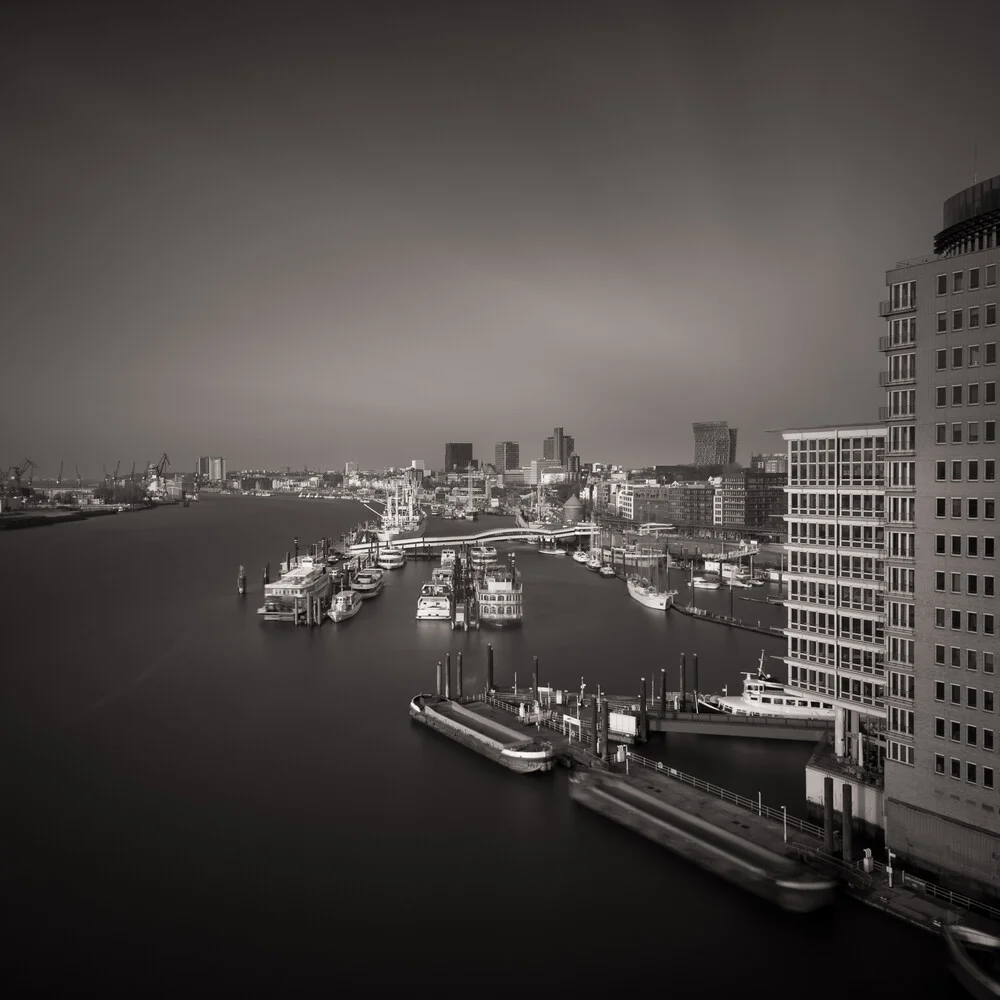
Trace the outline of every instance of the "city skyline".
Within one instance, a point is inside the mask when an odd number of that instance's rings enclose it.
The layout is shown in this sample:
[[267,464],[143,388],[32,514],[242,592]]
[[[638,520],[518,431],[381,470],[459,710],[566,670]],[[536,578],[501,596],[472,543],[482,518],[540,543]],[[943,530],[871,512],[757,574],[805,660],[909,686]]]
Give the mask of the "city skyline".
[[[927,253],[926,233],[940,230],[943,198],[1000,170],[1000,136],[985,131],[1000,76],[985,29],[942,49],[938,6],[841,4],[825,13],[778,4],[706,10],[635,5],[627,19],[583,1],[573,5],[383,5],[382,16],[334,5],[243,5],[236,21],[211,5],[163,7],[160,17],[128,5],[22,4],[8,16],[2,45],[8,142],[0,166],[13,238],[0,250],[5,356],[0,376],[5,466],[29,456],[50,477],[63,461],[86,475],[159,456],[223,454],[232,467],[403,466],[459,437],[487,462],[497,440],[520,441],[527,461],[557,421],[573,430],[584,458],[635,467],[688,460],[692,421],[724,419],[740,430],[740,460],[780,447],[770,428],[875,419],[882,396],[867,378],[886,262]],[[989,24],[995,5],[968,1],[948,10],[965,25]],[[887,36],[907,58],[885,59]]]

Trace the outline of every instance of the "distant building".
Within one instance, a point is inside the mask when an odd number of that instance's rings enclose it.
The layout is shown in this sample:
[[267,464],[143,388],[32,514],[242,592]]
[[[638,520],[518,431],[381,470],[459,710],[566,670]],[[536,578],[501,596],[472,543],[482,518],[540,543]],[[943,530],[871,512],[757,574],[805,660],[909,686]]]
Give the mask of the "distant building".
[[787,483],[787,474],[745,469],[722,477],[721,484],[716,494],[713,521],[716,526],[742,531],[746,530],[771,533],[783,537],[785,528],[784,517],[786,508],[785,487]]
[[358,473],[358,462],[350,462],[345,463],[345,470],[344,472],[345,480],[349,480]]
[[[527,469],[526,482],[530,485],[536,485],[540,482],[560,481],[565,478],[565,470],[554,460],[536,459],[531,461],[530,465]],[[561,479],[552,479],[557,473],[562,473]]]
[[750,469],[771,473],[782,473],[787,474],[788,470],[788,466],[787,455],[783,453],[776,453],[772,454],[762,454],[752,455],[750,465]]
[[426,471],[425,467],[425,463],[423,459],[412,459],[411,462],[410,468],[418,470],[422,473]]
[[563,427],[556,427],[552,436],[543,439],[543,459],[552,460],[563,466],[568,466],[569,458],[575,451],[575,439],[570,435],[565,435]]
[[469,443],[446,443],[445,450],[445,473],[468,470],[469,464],[473,464],[473,445]]
[[692,424],[695,438],[695,449],[694,464],[699,467],[713,465],[726,465],[736,463],[737,428],[728,428],[726,421],[718,422],[696,422]]
[[224,458],[220,457],[214,457],[204,456],[199,458],[197,470],[198,477],[203,481],[218,482],[224,482],[226,479],[226,462]]
[[502,474],[508,470],[518,469],[520,465],[519,445],[518,442],[508,441],[498,442],[495,447],[495,469],[498,474]]

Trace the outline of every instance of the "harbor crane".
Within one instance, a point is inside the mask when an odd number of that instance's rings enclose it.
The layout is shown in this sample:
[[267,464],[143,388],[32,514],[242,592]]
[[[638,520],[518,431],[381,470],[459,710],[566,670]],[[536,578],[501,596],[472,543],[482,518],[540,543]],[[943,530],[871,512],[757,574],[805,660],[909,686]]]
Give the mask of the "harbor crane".
[[37,468],[36,464],[27,457],[21,465],[12,465],[9,470],[8,479],[14,482],[15,495],[22,496],[22,491],[21,480],[25,473],[28,472],[28,486],[30,487],[33,470]]
[[170,465],[170,460],[167,454],[164,452],[159,462],[155,468],[158,479],[162,481],[165,475],[166,468]]
[[77,480],[77,484],[78,488],[82,488],[82,478],[79,472],[78,465],[75,465],[76,474]]
[[57,489],[61,485],[63,469],[64,464],[64,460],[61,460],[59,470],[56,481],[56,485]]

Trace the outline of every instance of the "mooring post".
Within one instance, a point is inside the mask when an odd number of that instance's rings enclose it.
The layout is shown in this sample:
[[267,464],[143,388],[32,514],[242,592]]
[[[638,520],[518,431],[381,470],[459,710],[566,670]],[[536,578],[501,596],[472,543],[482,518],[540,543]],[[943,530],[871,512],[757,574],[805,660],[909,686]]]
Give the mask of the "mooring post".
[[444,695],[446,699],[450,699],[451,695],[451,657],[450,652],[446,654],[445,661],[445,680]]
[[697,703],[699,688],[699,678],[698,655],[696,651],[693,655],[693,696],[696,703]]
[[610,706],[606,697],[602,699],[602,734],[601,755],[604,756],[610,753],[610,743],[609,739],[610,735],[609,717],[610,713]]
[[270,573],[269,562],[267,562],[264,569],[264,583],[266,584],[270,582]]
[[824,849],[829,854],[833,854],[834,842],[834,803],[833,798],[834,784],[832,776],[824,776]]
[[246,575],[245,568],[242,564],[239,569],[238,580],[238,595],[246,595]]
[[539,681],[538,656],[533,656],[533,695],[535,701],[539,701]]
[[298,565],[299,561],[299,544],[298,539],[296,536],[293,540],[296,566]]
[[591,707],[592,739],[592,750],[595,755],[599,755],[598,708],[598,699],[595,693],[592,697]]
[[686,654],[682,652],[680,655],[680,661],[679,670],[680,676],[679,705],[680,711],[686,711]]
[[852,862],[853,804],[853,786],[845,781],[842,786],[842,860],[848,863]]
[[495,689],[494,668],[494,652],[492,644],[488,644],[487,651],[487,688],[489,692]]
[[442,695],[443,687],[443,661],[437,661],[436,693],[439,697]]
[[660,711],[665,714],[666,711],[667,683],[665,668],[661,668],[661,681],[660,704]]
[[640,703],[639,726],[639,735],[640,741],[644,742],[647,738],[647,700],[646,679],[641,677]]
[[457,655],[457,667],[456,690],[456,697],[461,700],[463,693],[463,655],[460,650]]

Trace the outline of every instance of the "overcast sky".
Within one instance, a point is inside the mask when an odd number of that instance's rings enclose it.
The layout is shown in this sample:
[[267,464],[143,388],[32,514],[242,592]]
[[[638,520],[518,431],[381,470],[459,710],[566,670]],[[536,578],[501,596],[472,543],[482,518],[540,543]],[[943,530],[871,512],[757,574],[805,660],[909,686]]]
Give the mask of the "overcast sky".
[[739,429],[738,459],[781,445],[767,429],[875,418],[884,272],[898,260],[930,252],[946,197],[1000,170],[1000,4],[979,2],[568,2],[233,3],[50,3],[38,0],[7,9],[0,38],[0,175],[5,228],[0,250],[0,465],[31,457],[51,476],[62,458],[88,476],[169,453],[175,469],[192,469],[198,454],[225,455],[231,468],[408,464],[412,457],[442,466],[445,441],[473,441],[477,456],[490,460],[496,440],[519,440],[523,462],[537,456],[555,424],[574,435],[583,460],[646,464],[692,460],[694,420],[727,420]]

